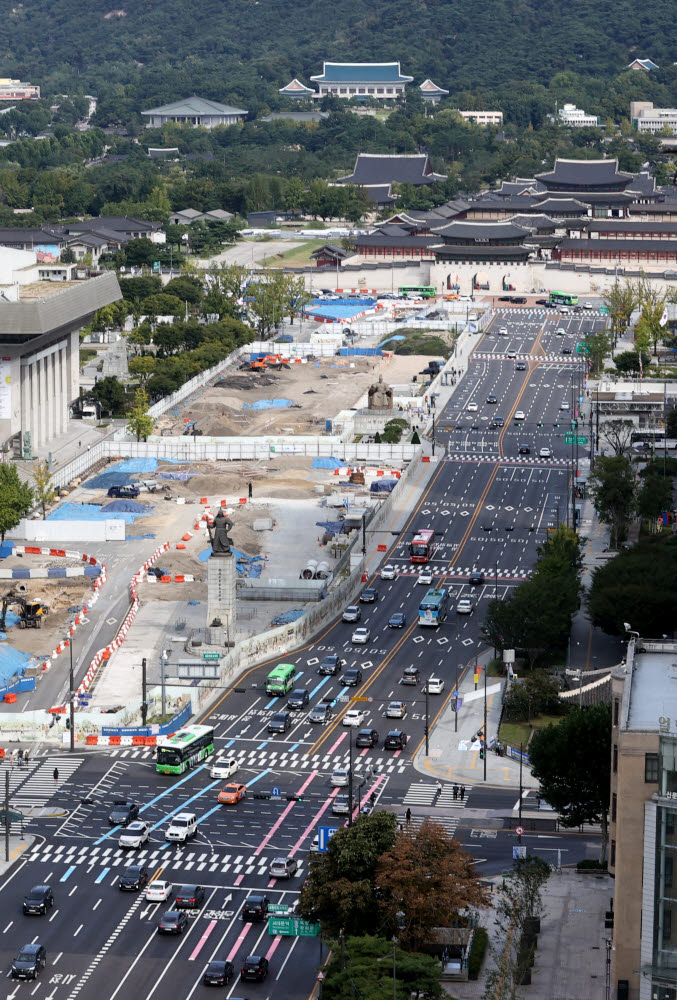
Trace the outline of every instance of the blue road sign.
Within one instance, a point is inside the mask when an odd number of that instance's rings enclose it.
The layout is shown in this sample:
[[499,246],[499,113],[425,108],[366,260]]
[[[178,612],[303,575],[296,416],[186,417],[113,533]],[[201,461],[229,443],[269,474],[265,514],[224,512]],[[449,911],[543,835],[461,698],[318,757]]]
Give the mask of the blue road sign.
[[271,791],[271,795],[275,797],[280,797],[281,795],[281,789],[278,787],[273,787]]
[[318,828],[318,852],[328,852],[328,845],[329,841],[339,828],[338,827],[320,826]]

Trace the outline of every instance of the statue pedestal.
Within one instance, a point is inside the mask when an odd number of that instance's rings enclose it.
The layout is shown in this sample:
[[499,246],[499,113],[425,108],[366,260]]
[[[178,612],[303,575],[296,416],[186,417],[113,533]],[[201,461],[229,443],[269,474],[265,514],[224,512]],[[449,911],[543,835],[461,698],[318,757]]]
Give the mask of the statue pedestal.
[[[207,560],[208,586],[207,628],[211,630],[211,642],[216,645],[233,645],[236,639],[236,561],[234,556],[212,556]],[[221,626],[212,626],[213,619],[221,619]]]
[[388,422],[396,417],[410,421],[409,413],[392,409],[365,408],[355,412],[353,420],[354,432],[360,434],[367,434],[371,435],[377,432],[382,432]]

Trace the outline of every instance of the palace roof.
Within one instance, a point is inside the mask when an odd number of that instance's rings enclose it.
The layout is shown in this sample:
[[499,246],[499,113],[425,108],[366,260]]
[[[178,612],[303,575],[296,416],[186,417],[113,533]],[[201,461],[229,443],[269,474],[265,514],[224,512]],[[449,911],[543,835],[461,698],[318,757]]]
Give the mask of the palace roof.
[[435,174],[430,166],[428,154],[386,155],[359,153],[352,174],[337,179],[339,184],[361,184],[367,186],[381,185],[387,183],[410,183],[416,185],[427,184],[448,179],[446,175]]
[[488,240],[511,240],[516,241],[530,235],[528,230],[509,221],[486,222],[473,220],[465,220],[463,221],[452,221],[440,226],[436,226],[432,231],[436,234],[443,237],[445,241],[466,240],[480,241],[484,244]]
[[445,96],[449,94],[449,91],[434,84],[432,80],[427,79],[418,87],[423,96]]
[[314,82],[333,83],[409,83],[413,81],[413,77],[401,74],[399,61],[386,63],[337,63],[324,61],[323,66],[323,73],[309,78]]
[[279,89],[278,92],[282,95],[296,97],[304,97],[316,95],[316,91],[306,86],[296,78],[295,78],[284,87]]
[[598,188],[602,186],[612,186],[615,190],[625,186],[634,179],[632,174],[618,171],[618,158],[607,158],[599,160],[572,160],[557,157],[553,170],[536,175],[536,180],[544,184],[549,190],[554,185],[572,189],[582,186],[592,186]]
[[186,117],[197,116],[218,116],[247,115],[247,111],[195,96],[187,99],[140,112],[144,115],[158,115]]

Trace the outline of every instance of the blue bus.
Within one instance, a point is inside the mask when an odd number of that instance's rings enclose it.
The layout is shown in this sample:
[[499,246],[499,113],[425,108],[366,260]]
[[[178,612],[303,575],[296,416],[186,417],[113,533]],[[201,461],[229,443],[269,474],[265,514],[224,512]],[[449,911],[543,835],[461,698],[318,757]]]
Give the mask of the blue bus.
[[418,618],[419,625],[424,626],[439,626],[446,619],[447,615],[449,595],[445,588],[431,588],[426,593],[419,607]]

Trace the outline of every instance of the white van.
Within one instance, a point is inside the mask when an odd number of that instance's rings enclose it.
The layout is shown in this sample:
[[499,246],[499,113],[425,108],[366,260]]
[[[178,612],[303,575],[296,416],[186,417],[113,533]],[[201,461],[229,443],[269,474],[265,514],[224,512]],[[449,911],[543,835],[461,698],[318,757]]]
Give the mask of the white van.
[[176,814],[171,820],[165,835],[168,841],[185,842],[197,834],[197,818],[195,814],[186,812]]

